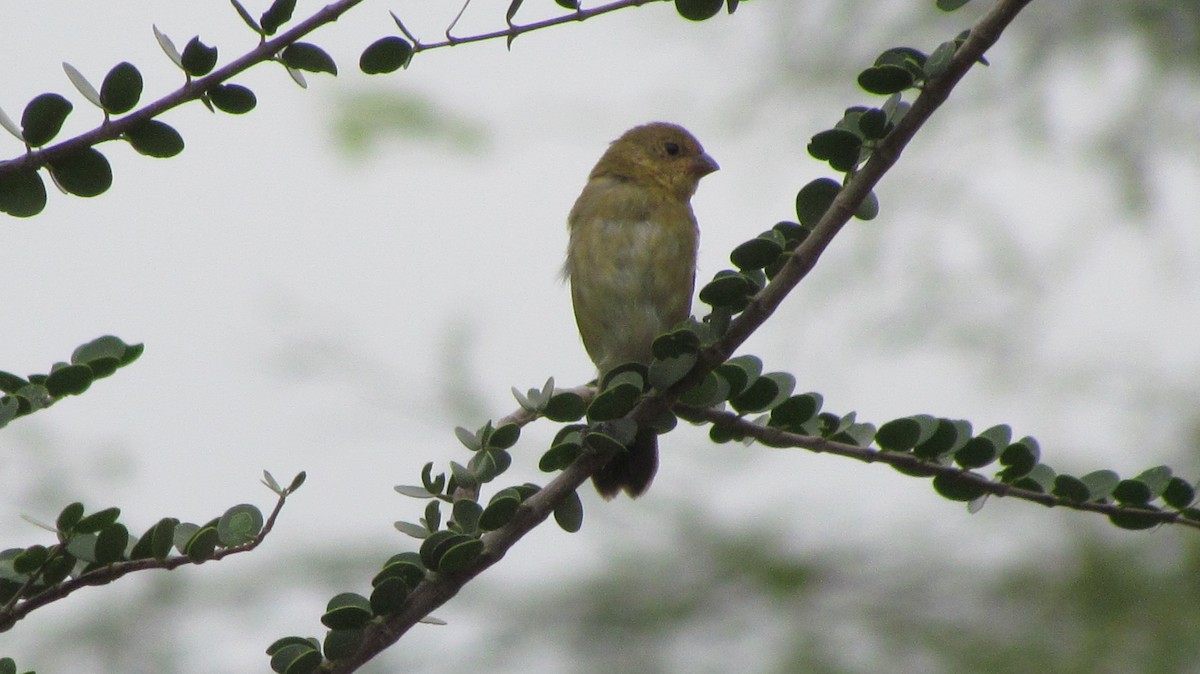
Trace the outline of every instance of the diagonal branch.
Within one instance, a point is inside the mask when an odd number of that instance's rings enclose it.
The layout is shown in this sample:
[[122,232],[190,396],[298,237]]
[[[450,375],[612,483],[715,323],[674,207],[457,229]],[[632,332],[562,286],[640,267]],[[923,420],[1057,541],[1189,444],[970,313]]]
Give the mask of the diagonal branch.
[[[699,383],[711,370],[727,359],[752,333],[766,321],[791,290],[809,273],[824,250],[891,166],[895,164],[906,145],[943,102],[972,65],[978,61],[1030,0],[1001,0],[975,25],[943,75],[930,81],[896,128],[879,144],[873,156],[847,184],[813,230],[776,277],[754,297],[747,309],[735,320],[721,340],[701,352],[698,364],[688,376],[667,390],[649,395],[632,414],[637,422],[644,423],[671,408],[681,393]],[[470,580],[503,558],[508,549],[553,512],[554,508],[579,487],[610,458],[585,446],[580,457],[536,494],[525,501],[509,524],[484,536],[484,551],[473,566],[457,574],[431,574],[414,589],[402,610],[369,627],[356,654],[327,664],[329,672],[350,673],[398,640],[412,626],[453,597]]]
[[322,25],[332,22],[364,0],[337,0],[272,39],[261,42],[258,46],[235,60],[203,77],[190,80],[173,92],[124,117],[106,122],[88,132],[42,149],[30,151],[18,158],[0,162],[0,176],[40,168],[55,160],[103,142],[114,140],[136,127],[170,109],[199,98],[207,91],[255,65],[273,58],[275,54]]

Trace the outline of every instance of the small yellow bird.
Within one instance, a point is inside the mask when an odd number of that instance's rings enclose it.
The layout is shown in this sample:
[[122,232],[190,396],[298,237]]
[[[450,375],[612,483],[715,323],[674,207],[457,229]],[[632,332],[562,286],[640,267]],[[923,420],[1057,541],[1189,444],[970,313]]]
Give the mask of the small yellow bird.
[[[653,340],[689,316],[695,280],[699,229],[689,201],[702,178],[720,168],[688,131],[678,125],[660,122],[634,127],[613,142],[590,173],[587,183],[568,217],[569,239],[564,275],[570,283],[575,316],[582,340],[601,377],[611,369],[625,362],[651,363]],[[615,457],[592,478],[601,495],[610,499],[623,489],[633,498],[646,491],[657,469],[657,437],[652,429],[640,429],[630,450]]]

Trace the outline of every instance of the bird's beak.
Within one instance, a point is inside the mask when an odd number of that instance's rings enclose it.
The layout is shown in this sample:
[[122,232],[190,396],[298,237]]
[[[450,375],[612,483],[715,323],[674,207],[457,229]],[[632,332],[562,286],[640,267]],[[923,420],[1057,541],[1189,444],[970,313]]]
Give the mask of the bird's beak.
[[716,171],[720,168],[716,161],[712,157],[706,153],[702,153],[696,159],[692,168],[695,175],[699,178],[707,175]]

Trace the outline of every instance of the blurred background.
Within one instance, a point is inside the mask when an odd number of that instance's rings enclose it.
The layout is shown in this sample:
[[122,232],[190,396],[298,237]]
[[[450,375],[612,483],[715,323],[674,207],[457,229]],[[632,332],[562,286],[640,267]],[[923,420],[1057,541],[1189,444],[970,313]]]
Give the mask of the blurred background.
[[[702,226],[700,283],[727,266],[731,248],[793,214],[797,188],[828,171],[804,152],[811,135],[837,122],[846,106],[879,103],[856,87],[857,73],[892,45],[931,50],[975,21],[987,2],[944,16],[927,0],[746,1],[736,14],[693,25],[662,2],[520,37],[417,54],[409,70],[369,78],[356,69],[362,48],[394,30],[390,9],[423,41],[440,40],[459,4],[370,0],[308,38],[335,56],[341,76],[310,75],[304,91],[278,66],[262,65],[234,80],[256,91],[260,105],[247,116],[214,115],[194,103],[161,118],[182,132],[188,148],[173,160],[147,159],[116,143],[101,148],[114,165],[114,188],[91,201],[54,194],[41,217],[0,221],[5,270],[0,370],[41,373],[84,341],[109,333],[147,345],[142,359],[89,391],[0,431],[0,531],[4,548],[51,541],[20,514],[50,522],[67,502],[118,507],[137,533],[165,515],[202,523],[241,501],[269,509],[274,496],[257,482],[264,468],[285,482],[302,469],[310,476],[259,551],[200,567],[136,575],[41,609],[0,638],[0,652],[39,672],[267,672],[266,645],[285,634],[324,636],[318,617],[336,592],[363,592],[388,555],[418,547],[391,523],[420,518],[424,503],[398,496],[392,486],[417,482],[421,465],[469,458],[451,431],[512,412],[511,386],[580,385],[594,375],[575,331],[567,289],[559,280],[567,213],[604,145],[632,125],[662,119],[686,125],[721,164],[692,201]],[[812,274],[743,349],[825,396],[827,409],[877,423],[917,412],[970,420],[978,430],[1000,422],[1039,439],[1047,464],[1076,475],[1107,467],[1127,477],[1162,463],[1196,479],[1200,408],[1200,5],[1139,0],[1109,3],[1033,2],[924,130],[878,189],[881,217],[847,226]],[[890,469],[792,450],[709,444],[704,428],[683,427],[662,440],[662,470],[645,498],[606,503],[584,489],[585,528],[574,536],[544,525],[436,614],[447,626],[420,625],[364,671],[611,672],[1200,672],[1200,547],[1191,529],[1122,532],[1095,516],[994,499],[977,515]],[[63,136],[92,128],[101,118],[69,85],[60,64],[67,60],[97,84],[117,61],[132,61],[146,77],[145,102],[171,92],[183,79],[154,42],[152,23],[181,46],[197,34],[227,62],[257,43],[227,2],[9,3],[0,30],[0,106],[14,119],[35,94],[57,90],[77,104]],[[542,422],[526,429],[502,484],[548,481],[535,465],[556,427]],[[503,28],[505,3],[473,3],[454,32],[460,36]],[[518,24],[559,12],[550,1],[524,3]],[[19,142],[1,137],[0,157],[19,155]],[[320,7],[301,0],[297,19]]]

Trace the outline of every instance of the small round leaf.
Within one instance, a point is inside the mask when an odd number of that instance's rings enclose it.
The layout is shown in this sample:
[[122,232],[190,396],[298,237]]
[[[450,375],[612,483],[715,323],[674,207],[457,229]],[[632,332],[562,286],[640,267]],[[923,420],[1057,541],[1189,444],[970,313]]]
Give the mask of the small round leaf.
[[22,135],[26,143],[33,147],[40,147],[53,139],[61,129],[66,118],[73,109],[73,105],[64,97],[55,93],[45,93],[36,97],[28,103],[23,112],[21,121]]
[[68,193],[83,197],[94,197],[108,190],[112,183],[111,168],[106,158],[94,148],[87,147],[50,162],[49,169],[56,182]]
[[675,0],[675,6],[680,15],[689,20],[696,21],[702,21],[710,18],[716,15],[720,11],[726,0]]
[[253,110],[257,102],[255,94],[249,89],[243,86],[235,84],[222,84],[214,87],[208,91],[209,98],[215,107],[227,113],[234,114],[243,114]]
[[108,112],[114,114],[121,114],[127,112],[137,105],[143,90],[143,78],[137,68],[128,62],[121,62],[112,68],[105,77],[100,90],[100,102]]
[[361,70],[366,74],[386,74],[408,66],[413,55],[413,47],[407,40],[394,36],[389,36],[380,39],[368,46],[361,55],[359,65]]
[[137,153],[158,158],[168,158],[179,154],[184,148],[184,142],[180,134],[172,127],[157,120],[148,120],[130,129],[125,135]]

